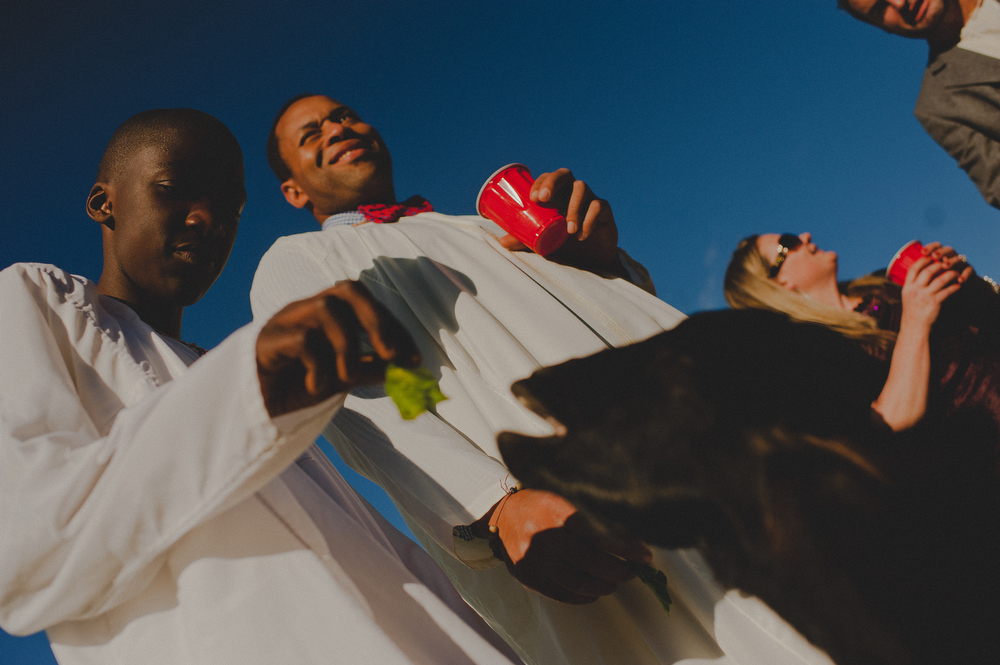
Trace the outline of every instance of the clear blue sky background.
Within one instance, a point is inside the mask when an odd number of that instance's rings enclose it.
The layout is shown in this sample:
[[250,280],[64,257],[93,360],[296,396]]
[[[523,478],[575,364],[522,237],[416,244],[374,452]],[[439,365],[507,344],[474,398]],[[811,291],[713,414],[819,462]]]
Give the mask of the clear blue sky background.
[[[184,336],[209,348],[251,318],[247,292],[258,260],[276,237],[315,229],[313,218],[286,205],[266,164],[263,144],[273,114],[286,98],[303,90],[329,94],[352,106],[381,131],[394,157],[397,195],[425,195],[442,213],[471,214],[481,182],[500,165],[524,161],[536,173],[566,165],[612,203],[624,247],[650,269],[662,298],[686,312],[723,307],[720,278],[737,240],[752,232],[811,231],[821,247],[838,250],[845,278],[880,267],[908,239],[941,240],[966,253],[980,272],[1000,277],[1000,220],[954,163],[923,131],[911,114],[927,53],[925,44],[885,35],[836,11],[834,0],[567,2],[355,2],[290,0],[281,4],[250,1],[141,3],[101,0],[74,2],[15,2],[0,23],[0,199],[4,203],[0,267],[19,261],[49,262],[96,280],[101,272],[99,232],[82,207],[103,148],[115,127],[135,112],[158,107],[194,107],[216,115],[233,130],[244,149],[249,197],[230,264],[211,292],[185,315]],[[42,635],[23,640],[0,635],[0,665],[54,663]]]

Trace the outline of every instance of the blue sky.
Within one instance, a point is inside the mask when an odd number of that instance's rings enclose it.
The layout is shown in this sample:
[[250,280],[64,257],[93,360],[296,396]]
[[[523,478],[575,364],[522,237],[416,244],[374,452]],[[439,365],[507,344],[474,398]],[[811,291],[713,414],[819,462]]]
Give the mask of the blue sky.
[[[481,182],[501,165],[519,160],[537,173],[567,165],[613,205],[623,247],[650,269],[662,298],[686,312],[723,307],[720,278],[737,240],[753,232],[811,231],[819,246],[837,250],[845,278],[883,266],[899,246],[913,238],[943,241],[966,253],[979,272],[1000,277],[1000,220],[956,165],[926,134],[911,114],[927,54],[925,44],[882,34],[836,10],[834,0],[791,2],[700,1],[440,3],[307,1],[134,3],[102,0],[74,3],[39,0],[8,9],[0,33],[0,131],[3,220],[0,267],[19,261],[49,262],[96,280],[101,272],[99,233],[82,208],[104,146],[116,126],[136,112],[157,107],[194,107],[216,115],[233,130],[244,149],[249,197],[236,245],[226,270],[211,292],[185,315],[184,336],[209,348],[251,318],[247,292],[259,258],[278,236],[315,229],[313,218],[284,204],[262,150],[272,115],[287,97],[305,91],[330,94],[353,107],[385,137],[394,159],[397,195],[422,194],[445,213],[472,214]],[[43,638],[0,638],[0,664],[53,663]]]

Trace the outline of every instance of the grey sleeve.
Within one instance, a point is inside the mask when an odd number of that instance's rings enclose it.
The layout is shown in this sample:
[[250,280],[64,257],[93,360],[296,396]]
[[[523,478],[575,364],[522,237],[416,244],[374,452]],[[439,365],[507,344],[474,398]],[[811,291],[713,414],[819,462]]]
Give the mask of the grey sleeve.
[[926,70],[914,113],[925,129],[958,163],[978,188],[986,201],[994,207],[1000,208],[1000,88],[993,74],[982,73],[982,60],[990,61],[994,68],[1000,70],[1000,64],[995,59],[954,48],[947,59],[941,57]]

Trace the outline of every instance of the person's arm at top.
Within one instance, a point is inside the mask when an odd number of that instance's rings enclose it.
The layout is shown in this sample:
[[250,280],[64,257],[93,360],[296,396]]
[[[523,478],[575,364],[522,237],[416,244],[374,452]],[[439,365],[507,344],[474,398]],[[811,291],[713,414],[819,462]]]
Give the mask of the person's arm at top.
[[941,304],[961,286],[972,274],[972,269],[949,247],[941,247],[940,243],[931,243],[925,247],[925,256],[914,263],[908,271],[902,290],[902,314],[899,331],[890,364],[889,374],[884,388],[872,405],[873,412],[895,432],[914,426],[924,415],[926,410],[931,365],[929,340],[931,328],[939,315]]

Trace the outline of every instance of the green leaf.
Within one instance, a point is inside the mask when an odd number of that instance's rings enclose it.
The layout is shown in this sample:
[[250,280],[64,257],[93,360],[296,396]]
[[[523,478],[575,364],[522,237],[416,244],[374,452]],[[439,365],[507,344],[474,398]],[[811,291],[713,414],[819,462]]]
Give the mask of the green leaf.
[[387,367],[384,387],[386,394],[390,396],[397,407],[403,419],[410,420],[415,418],[422,413],[433,408],[438,403],[448,398],[441,392],[436,379],[430,371],[424,368],[408,369],[389,363]]
[[641,581],[647,585],[654,593],[665,611],[670,615],[670,607],[672,603],[672,599],[667,588],[667,578],[663,572],[652,567],[648,564],[642,564],[634,562],[629,562],[631,567]]

